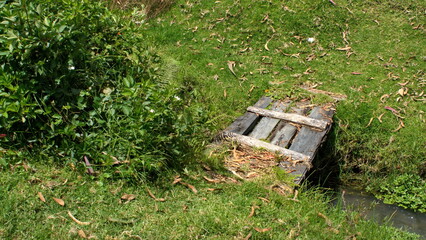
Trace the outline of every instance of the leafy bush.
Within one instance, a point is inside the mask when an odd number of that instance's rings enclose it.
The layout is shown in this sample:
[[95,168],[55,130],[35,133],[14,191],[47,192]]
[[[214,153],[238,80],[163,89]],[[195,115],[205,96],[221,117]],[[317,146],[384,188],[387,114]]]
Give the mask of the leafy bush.
[[426,182],[418,175],[407,174],[396,176],[390,184],[386,184],[379,187],[379,193],[378,197],[383,199],[385,203],[390,204],[396,204],[402,207],[406,208],[410,208],[416,211],[422,212],[426,212]]
[[165,165],[182,164],[185,155],[191,152],[188,136],[194,132],[192,113],[184,109],[185,101],[179,94],[182,90],[162,81],[158,78],[157,68],[160,62],[159,57],[147,50],[143,43],[141,35],[143,30],[139,23],[143,21],[142,11],[135,9],[130,17],[123,17],[107,8],[103,2],[63,0],[33,1],[29,2],[23,0],[10,3],[1,3],[0,46],[0,130],[2,145],[8,148],[27,148],[39,155],[71,162],[81,161],[83,156],[88,156],[92,162],[105,167],[114,166],[113,170],[105,174],[117,173],[127,176],[136,176],[161,170]]

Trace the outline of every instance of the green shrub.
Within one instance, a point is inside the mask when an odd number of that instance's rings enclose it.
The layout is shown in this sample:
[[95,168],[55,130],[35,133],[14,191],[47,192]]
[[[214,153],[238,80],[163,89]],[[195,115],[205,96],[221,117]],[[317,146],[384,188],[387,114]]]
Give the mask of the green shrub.
[[[23,0],[10,3],[1,3],[0,44],[0,130],[2,145],[9,149],[28,149],[36,155],[73,162],[80,161],[85,155],[90,158],[91,162],[104,167],[105,177],[117,173],[126,176],[138,176],[142,174],[157,172],[167,165],[173,164],[180,165],[191,149],[188,145],[189,136],[194,132],[192,112],[183,108],[187,100],[180,96],[181,89],[172,86],[158,77],[157,68],[160,62],[159,57],[148,51],[142,40],[143,29],[140,24],[143,20],[142,11],[135,9],[131,15],[125,17],[108,9],[103,2],[63,0],[34,1],[28,2]],[[106,171],[110,166],[112,171]]]
[[384,200],[385,203],[390,204],[396,204],[402,207],[412,209],[416,211],[422,212],[426,212],[426,182],[420,176],[416,175],[409,174],[405,174],[395,177],[389,184],[381,185],[379,188],[379,193],[378,197]]

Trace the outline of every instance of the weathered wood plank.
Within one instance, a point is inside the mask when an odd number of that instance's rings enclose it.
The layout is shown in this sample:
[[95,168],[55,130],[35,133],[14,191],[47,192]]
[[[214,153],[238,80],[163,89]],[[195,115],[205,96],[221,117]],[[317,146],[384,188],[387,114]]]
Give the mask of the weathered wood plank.
[[[311,161],[313,160],[321,144],[325,139],[326,135],[330,129],[332,121],[332,117],[334,113],[334,109],[326,109],[319,107],[315,107],[310,115],[311,118],[318,119],[327,122],[328,126],[325,131],[316,131],[308,127],[302,127],[302,128],[294,139],[289,149],[290,150],[309,156]],[[305,164],[297,164],[294,168],[295,171],[291,173],[295,175],[300,175],[296,181],[296,183],[300,183],[306,173],[309,169],[309,166]]]
[[[287,148],[297,131],[297,127],[287,122],[286,122],[284,126],[278,131],[277,132],[271,140],[271,143],[281,147]],[[295,108],[294,110],[296,114],[298,114],[302,115],[306,113],[308,109],[303,109]]]
[[264,116],[281,119],[284,120],[295,123],[317,128],[321,130],[323,130],[327,128],[328,124],[328,122],[316,119],[310,118],[312,117],[307,117],[292,113],[285,113],[277,112],[260,108],[256,107],[249,107],[248,106],[247,111],[256,113],[257,114]]
[[[253,113],[248,112],[241,116],[234,121],[225,131],[231,132],[244,135],[248,134],[254,127],[256,124],[260,117],[260,116],[257,115]],[[264,108],[268,106],[272,101],[272,99],[268,97],[262,97],[254,106],[258,107],[259,108]]]
[[[275,118],[263,117],[258,123],[253,130],[249,135],[251,137],[258,139],[267,139],[268,137],[274,129],[279,122],[280,120]],[[278,112],[285,112],[289,106],[290,105],[289,101],[288,103],[283,103],[279,101],[274,103],[272,108],[271,110]]]
[[263,141],[250,137],[239,134],[224,131],[222,134],[222,139],[228,140],[232,140],[242,144],[244,144],[252,147],[263,148],[272,152],[277,152],[291,158],[293,160],[305,162],[310,162],[310,157],[301,153],[284,148]]

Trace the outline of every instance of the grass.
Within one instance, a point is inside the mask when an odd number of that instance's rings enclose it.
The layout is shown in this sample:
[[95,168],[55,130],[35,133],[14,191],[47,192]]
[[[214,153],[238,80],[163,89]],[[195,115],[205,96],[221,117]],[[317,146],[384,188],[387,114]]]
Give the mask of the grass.
[[[330,98],[300,90],[300,85],[315,85],[319,89],[347,95],[347,99],[338,103],[330,152],[333,158],[338,159],[342,172],[341,178],[346,183],[367,187],[408,172],[425,178],[426,134],[424,94],[426,61],[424,48],[420,47],[426,45],[424,23],[426,4],[415,1],[397,3],[393,1],[367,2],[339,1],[337,7],[328,1],[292,1],[280,2],[264,0],[260,1],[180,2],[167,14],[147,24],[146,40],[164,56],[172,60],[179,69],[172,80],[189,84],[199,93],[198,103],[212,120],[212,135],[224,128],[240,115],[261,96],[266,94],[278,98],[309,99],[314,103],[323,103]],[[307,38],[316,38],[313,43],[308,43]],[[231,63],[235,76],[229,68]]]
[[[1,171],[0,204],[2,208],[0,212],[0,239],[73,239],[80,238],[103,239],[242,239],[250,235],[253,239],[416,239],[416,236],[388,226],[381,226],[363,219],[359,214],[347,212],[328,204],[329,199],[325,198],[323,194],[315,190],[300,191],[296,201],[290,200],[294,195],[283,196],[268,188],[279,180],[275,176],[252,181],[227,184],[208,183],[202,178],[209,175],[205,170],[189,170],[181,175],[183,181],[192,185],[198,190],[197,194],[181,184],[172,185],[173,177],[156,184],[131,185],[120,181],[108,182],[78,174],[69,166],[55,166],[21,164],[13,166],[12,170]],[[90,225],[79,225],[68,216],[68,211],[81,222],[90,222]],[[126,194],[133,194],[136,199],[129,201],[120,199]],[[164,202],[156,201],[147,193],[148,188],[157,199],[164,198]],[[63,207],[52,199],[57,197],[65,202]],[[39,192],[44,196],[45,202],[40,199]]]
[[[343,181],[364,186],[378,186],[378,182],[389,182],[392,176],[410,173],[425,177],[425,126],[424,85],[425,53],[422,47],[426,45],[424,27],[426,3],[414,1],[395,2],[390,0],[363,2],[339,1],[336,7],[328,1],[245,1],[224,0],[220,1],[178,1],[169,12],[146,23],[145,39],[163,59],[162,77],[182,86],[196,98],[190,105],[209,117],[203,133],[206,146],[211,137],[228,125],[264,94],[278,98],[309,99],[316,104],[331,100],[327,97],[309,93],[298,88],[303,84],[317,85],[319,89],[345,94],[349,97],[338,103],[334,127],[327,144],[328,158],[337,159],[342,171]],[[166,173],[160,182],[130,183],[88,177],[71,164],[57,165],[39,160],[29,164],[24,162],[25,156],[18,156],[22,163],[0,168],[0,239],[74,239],[78,237],[104,239],[245,239],[314,239],[416,239],[418,236],[365,220],[358,214],[330,206],[329,199],[319,190],[302,187],[296,201],[288,200],[294,195],[282,196],[267,187],[283,179],[276,176],[235,184],[211,184],[202,179],[208,173],[195,167],[180,173],[184,181],[192,185],[198,190],[196,194],[183,185],[172,185],[173,173]],[[79,220],[90,222],[90,225],[79,225],[69,217],[68,210]],[[165,202],[156,201],[147,194],[147,188],[158,198],[166,198]],[[128,202],[120,199],[125,194],[134,194],[136,198]],[[52,197],[64,200],[65,206],[58,205]],[[220,167],[222,159],[208,159]],[[316,38],[312,44],[305,40],[310,37]],[[395,114],[384,107],[390,107],[399,113]],[[37,195],[43,193],[45,204]],[[201,155],[197,162],[206,162]],[[402,120],[404,127],[399,129]]]

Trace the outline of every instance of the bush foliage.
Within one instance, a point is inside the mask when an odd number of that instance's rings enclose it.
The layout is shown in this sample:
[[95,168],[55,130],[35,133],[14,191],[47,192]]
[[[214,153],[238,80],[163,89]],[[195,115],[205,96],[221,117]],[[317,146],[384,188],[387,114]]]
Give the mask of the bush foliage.
[[426,182],[420,176],[411,174],[405,174],[399,176],[393,177],[392,182],[379,186],[379,192],[378,197],[384,200],[385,203],[390,204],[396,204],[402,207],[412,209],[416,211],[422,212],[426,212],[426,192],[423,190],[426,189]]
[[86,156],[99,166],[114,169],[110,171],[103,171],[107,177],[116,172],[124,176],[138,176],[159,171],[166,165],[179,164],[191,150],[187,145],[189,135],[193,133],[191,113],[183,107],[188,100],[179,95],[182,91],[159,78],[157,69],[161,60],[144,45],[141,35],[143,31],[141,24],[144,17],[140,9],[135,9],[130,17],[125,17],[107,8],[104,2],[62,0],[34,1],[21,0],[10,3],[1,3],[0,46],[0,130],[4,159],[9,156],[5,149],[27,149],[39,156],[75,163]]

